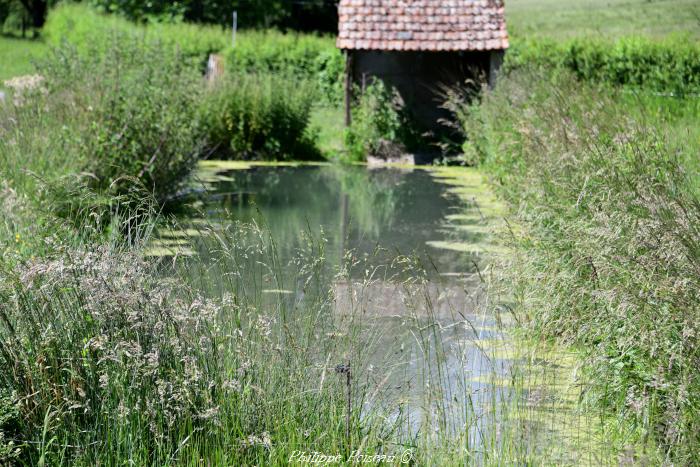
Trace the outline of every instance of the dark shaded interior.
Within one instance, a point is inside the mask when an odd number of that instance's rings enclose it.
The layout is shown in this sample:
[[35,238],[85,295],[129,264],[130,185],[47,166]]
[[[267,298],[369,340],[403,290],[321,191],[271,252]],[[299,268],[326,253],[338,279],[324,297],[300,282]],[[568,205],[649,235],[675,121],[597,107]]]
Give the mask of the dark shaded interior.
[[396,51],[374,51],[354,50],[348,52],[352,55],[350,71],[354,84],[361,89],[375,79],[379,79],[389,86],[397,90],[409,115],[420,131],[429,133],[428,143],[451,137],[452,130],[440,121],[451,118],[449,112],[442,107],[445,101],[444,92],[446,87],[459,87],[476,90],[483,84],[491,81],[495,73],[493,69],[494,55],[503,53],[486,51],[476,52],[459,51],[454,52]]

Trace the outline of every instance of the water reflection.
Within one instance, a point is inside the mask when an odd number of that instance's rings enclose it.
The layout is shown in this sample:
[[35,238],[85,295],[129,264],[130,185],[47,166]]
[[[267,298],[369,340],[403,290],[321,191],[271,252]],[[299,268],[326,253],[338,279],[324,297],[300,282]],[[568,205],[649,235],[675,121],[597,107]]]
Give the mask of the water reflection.
[[[403,169],[327,166],[242,166],[208,164],[199,179],[206,187],[192,203],[201,214],[198,219],[182,218],[182,230],[164,232],[161,240],[181,247],[189,224],[209,226],[213,235],[192,237],[188,246],[208,267],[199,287],[217,296],[231,291],[231,282],[221,279],[235,273],[251,301],[284,317],[302,310],[327,309],[325,320],[337,335],[347,339],[360,328],[364,335],[351,338],[364,345],[355,345],[347,360],[365,363],[356,383],[365,387],[360,393],[373,395],[362,401],[363,408],[386,407],[387,417],[405,421],[406,432],[416,432],[424,425],[455,433],[469,425],[470,444],[479,444],[487,432],[484,418],[464,409],[467,400],[474,407],[485,406],[487,399],[505,397],[496,381],[509,371],[509,358],[491,358],[480,344],[500,338],[496,318],[483,314],[482,272],[493,216],[486,201],[480,203],[483,187],[466,171]],[[234,233],[233,243],[246,264],[221,261],[216,231],[224,228]],[[231,227],[234,223],[257,224],[268,234],[273,255],[245,247],[261,241],[254,229],[250,237]]]
[[449,216],[463,211],[464,205],[460,196],[449,191],[449,186],[438,183],[432,173],[424,170],[375,169],[371,170],[361,167],[317,166],[283,167],[255,166],[245,170],[220,170],[215,177],[208,176],[209,190],[202,202],[207,221],[225,223],[233,219],[245,222],[253,221],[268,228],[277,245],[281,262],[287,262],[306,240],[305,235],[326,240],[327,265],[338,266],[346,252],[351,251],[359,258],[373,258],[376,264],[390,264],[397,255],[417,255],[431,274],[450,274],[475,271],[469,249],[461,252],[449,247],[463,241],[473,245],[483,235],[472,230],[461,230],[445,227]]
[[519,348],[507,335],[509,314],[487,300],[501,299],[489,286],[489,257],[503,252],[493,240],[502,212],[477,172],[450,168],[369,170],[363,167],[262,165],[234,162],[205,162],[190,194],[191,211],[179,218],[178,227],[163,229],[149,253],[164,258],[163,264],[176,269],[175,276],[187,278],[203,295],[234,299],[237,316],[223,316],[246,336],[246,318],[260,315],[276,324],[275,347],[270,350],[285,356],[303,355],[305,381],[289,381],[301,390],[320,393],[332,383],[335,365],[351,364],[354,404],[365,418],[378,417],[389,426],[386,438],[411,443],[421,435],[455,442],[461,456],[468,450],[470,462],[479,464],[514,449],[527,456],[552,451],[562,463],[578,464],[577,452],[588,453],[602,449],[595,424],[574,415],[572,410],[582,393],[571,356],[560,355],[557,349]]

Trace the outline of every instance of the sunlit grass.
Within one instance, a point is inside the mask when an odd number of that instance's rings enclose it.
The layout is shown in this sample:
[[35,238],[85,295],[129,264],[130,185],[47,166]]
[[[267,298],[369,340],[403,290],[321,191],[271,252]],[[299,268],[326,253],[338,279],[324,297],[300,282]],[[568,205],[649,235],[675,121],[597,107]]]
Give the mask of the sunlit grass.
[[625,35],[642,35],[660,37],[671,33],[688,32],[695,40],[700,39],[700,10],[695,0],[648,1],[648,0],[511,0],[505,3],[508,26],[510,33],[515,36],[523,36],[540,35],[560,38],[576,36],[601,36],[613,38]]
[[345,150],[344,141],[345,124],[344,121],[344,110],[342,106],[318,105],[312,109],[310,124],[311,129],[316,132],[316,136],[317,146],[326,159],[337,159],[341,153]]
[[33,60],[42,58],[48,48],[42,40],[38,39],[23,39],[5,36],[0,35],[0,89],[3,89],[3,81],[15,77],[34,73],[35,69],[32,63]]

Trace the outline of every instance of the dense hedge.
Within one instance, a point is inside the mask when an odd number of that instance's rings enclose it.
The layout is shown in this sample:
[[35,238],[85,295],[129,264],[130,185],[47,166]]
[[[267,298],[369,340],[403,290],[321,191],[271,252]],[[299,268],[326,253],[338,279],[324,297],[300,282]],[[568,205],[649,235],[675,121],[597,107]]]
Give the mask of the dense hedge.
[[79,4],[66,4],[62,3],[50,12],[44,27],[44,33],[49,43],[55,46],[67,41],[77,47],[81,53],[107,49],[116,36],[134,36],[154,45],[174,49],[186,57],[195,58],[203,63],[210,53],[222,50],[230,43],[230,38],[221,27],[213,26],[203,26],[183,23],[139,25],[115,15],[104,15],[87,6]]
[[625,37],[615,40],[596,38],[575,38],[562,43],[553,39],[539,38],[514,40],[507,59],[507,67],[511,69],[529,65],[534,65],[545,68],[568,69],[579,79],[594,82],[604,82],[620,85],[639,87],[654,91],[673,93],[681,95],[700,92],[700,45],[684,36],[671,36],[661,40],[641,37]]
[[96,50],[104,50],[119,36],[132,36],[162,47],[174,48],[185,57],[193,58],[203,64],[210,53],[222,52],[226,59],[226,69],[231,72],[284,74],[293,79],[303,79],[312,81],[327,100],[338,103],[342,95],[342,75],[345,62],[332,37],[297,33],[283,33],[275,30],[261,31],[240,31],[237,37],[236,46],[232,47],[230,34],[217,26],[203,26],[184,23],[139,25],[116,15],[107,15],[82,4],[61,4],[50,12],[44,31],[49,43],[55,46],[67,41],[77,47],[81,53],[92,53]]
[[284,33],[272,30],[266,31],[252,31],[239,34],[235,47],[230,47],[224,52],[228,69],[236,72],[273,73],[285,74],[293,78],[309,79],[314,82],[325,97],[332,101],[338,102],[342,95],[343,82],[341,77],[344,70],[345,63],[343,55],[336,47],[333,37],[294,33]]

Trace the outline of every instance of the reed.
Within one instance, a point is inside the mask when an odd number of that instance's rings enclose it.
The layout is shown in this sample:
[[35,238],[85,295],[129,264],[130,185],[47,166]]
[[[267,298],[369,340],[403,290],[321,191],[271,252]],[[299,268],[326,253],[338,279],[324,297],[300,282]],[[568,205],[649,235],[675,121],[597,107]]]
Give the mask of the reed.
[[[698,306],[698,272],[700,239],[697,228],[700,211],[697,186],[697,139],[678,139],[679,134],[692,135],[698,115],[696,101],[632,95],[604,86],[585,85],[568,75],[553,77],[537,72],[518,72],[504,78],[496,92],[485,95],[480,105],[462,108],[466,131],[471,138],[466,147],[491,175],[499,190],[511,204],[523,229],[514,235],[515,251],[522,251],[520,266],[512,270],[514,282],[522,293],[517,304],[533,332],[582,349],[590,382],[584,400],[608,410],[644,445],[654,444],[669,463],[692,463],[698,453],[698,379],[694,368],[697,357],[696,331]],[[640,461],[645,455],[637,453],[631,457]]]

